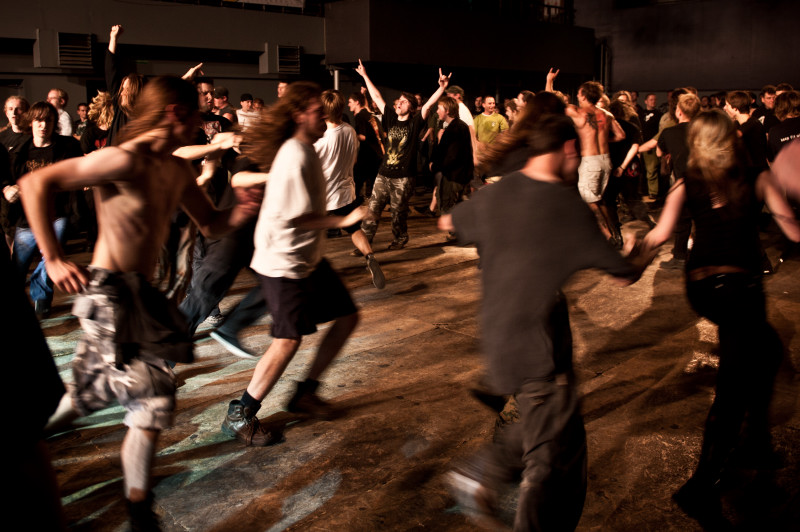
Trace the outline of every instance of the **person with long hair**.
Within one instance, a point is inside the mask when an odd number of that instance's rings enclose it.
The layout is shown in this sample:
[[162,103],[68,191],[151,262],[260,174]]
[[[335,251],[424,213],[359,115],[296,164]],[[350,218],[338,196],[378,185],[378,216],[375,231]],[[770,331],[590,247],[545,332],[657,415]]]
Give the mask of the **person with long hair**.
[[770,172],[757,173],[752,167],[748,167],[746,153],[737,136],[735,124],[722,110],[701,112],[690,124],[688,134],[689,156],[685,178],[677,180],[669,193],[659,223],[644,239],[644,249],[654,249],[668,239],[680,215],[682,207],[685,203],[697,228],[694,244],[686,264],[688,300],[697,313],[718,325],[719,338],[719,364],[715,397],[707,419],[699,461],[695,473],[674,496],[682,509],[705,525],[717,526],[723,521],[717,484],[722,470],[742,434],[741,451],[749,450],[752,458],[763,458],[771,451],[768,412],[774,381],[782,356],[782,342],[767,320],[762,278],[758,221],[764,199],[780,229],[793,241],[800,241],[800,227]]
[[[261,405],[299,349],[303,337],[316,332],[318,324],[333,321],[321,343],[305,380],[299,383],[287,407],[290,412],[320,418],[331,418],[333,408],[317,395],[320,377],[339,352],[358,323],[358,311],[341,279],[322,256],[323,229],[349,227],[363,219],[365,209],[361,206],[345,216],[328,216],[326,209],[326,186],[322,166],[313,145],[327,130],[319,85],[308,82],[297,82],[289,85],[279,100],[266,110],[259,122],[251,126],[245,134],[244,153],[262,172],[240,172],[237,176],[249,185],[262,184],[269,178],[268,190],[260,210],[254,238],[255,248],[250,266],[259,276],[262,292],[273,317],[272,333],[273,341],[256,366],[252,377],[240,400],[230,401],[221,432],[249,446],[263,446],[281,442],[282,435],[261,425],[256,415]],[[236,179],[233,184],[236,188],[242,183]]]
[[110,31],[108,48],[105,57],[105,74],[108,91],[113,99],[113,121],[108,130],[108,145],[117,144],[116,138],[132,116],[136,102],[146,82],[145,77],[137,73],[131,68],[131,62],[126,60],[118,52],[117,46],[119,37],[124,31],[122,25],[113,25]]
[[[51,420],[51,429],[105,407],[116,399],[125,409],[128,429],[121,448],[124,491],[133,530],[157,530],[157,519],[153,513],[150,486],[151,465],[160,431],[171,425],[175,407],[176,380],[167,360],[191,362],[193,345],[179,311],[150,283],[160,248],[166,238],[170,216],[180,204],[205,234],[220,236],[251,219],[257,211],[260,194],[239,193],[243,202],[226,211],[217,211],[197,185],[191,165],[171,154],[178,146],[189,142],[197,126],[197,92],[191,84],[174,76],[156,78],[144,89],[142,103],[135,108],[131,121],[121,133],[120,144],[36,170],[19,180],[23,205],[54,285],[64,292],[80,294],[73,309],[84,330],[72,364],[75,381]],[[55,191],[80,190],[89,185],[94,189],[100,231],[89,270],[66,259],[52,222],[49,206]]]

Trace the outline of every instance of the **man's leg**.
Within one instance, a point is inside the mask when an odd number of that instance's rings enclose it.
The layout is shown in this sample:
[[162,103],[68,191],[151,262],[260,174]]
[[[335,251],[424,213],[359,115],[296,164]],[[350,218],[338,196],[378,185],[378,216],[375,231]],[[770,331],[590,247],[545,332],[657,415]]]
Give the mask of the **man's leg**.
[[385,288],[385,278],[381,268],[377,260],[374,256],[372,248],[362,229],[358,229],[350,235],[355,246],[365,258],[367,262],[367,269],[376,288],[381,289]]
[[389,179],[379,174],[376,178],[368,204],[368,212],[362,223],[361,227],[368,241],[372,242],[377,231],[383,209],[389,200]]
[[407,221],[408,215],[408,206],[409,200],[413,191],[411,178],[404,177],[390,179],[389,189],[392,215],[392,225],[393,241],[389,249],[400,249],[405,246],[408,241]]
[[648,195],[653,198],[657,197],[659,192],[659,160],[654,150],[642,153],[642,157],[644,161],[646,170],[646,178],[648,191]]
[[307,378],[318,381],[321,375],[340,351],[344,344],[355,329],[359,321],[359,315],[355,313],[337,319],[329,329],[318,349],[315,359],[309,372]]
[[289,363],[296,353],[301,342],[301,338],[275,338],[255,368],[253,376],[247,388],[247,393],[259,403],[266,397],[285,370]]

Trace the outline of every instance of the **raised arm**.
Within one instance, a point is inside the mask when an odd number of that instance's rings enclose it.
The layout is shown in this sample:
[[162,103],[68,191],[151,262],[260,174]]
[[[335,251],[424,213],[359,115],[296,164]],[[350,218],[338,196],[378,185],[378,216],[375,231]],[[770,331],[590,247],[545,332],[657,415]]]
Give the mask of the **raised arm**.
[[244,224],[258,213],[263,197],[263,187],[246,188],[238,187],[233,189],[236,196],[237,202],[231,209],[223,210],[216,209],[194,180],[189,169],[188,174],[189,178],[181,200],[181,205],[185,212],[190,216],[204,236],[212,238],[219,238]]
[[122,34],[123,30],[122,25],[113,25],[110,30],[109,39],[108,51],[112,54],[116,54],[117,42],[118,36]]
[[173,155],[188,160],[196,160],[207,156],[219,154],[229,149],[238,147],[241,141],[242,137],[232,132],[222,132],[216,134],[209,144],[199,145],[182,146],[173,152]]
[[385,109],[385,102],[380,92],[368,76],[365,68],[360,58],[359,60],[359,66],[355,68],[356,72],[361,75],[364,80],[371,98],[377,105],[381,113],[383,114]]
[[553,70],[553,68],[550,68],[548,73],[546,77],[546,82],[545,91],[550,92],[555,92],[554,87],[554,82],[556,78],[560,71],[560,69]]
[[431,107],[435,105],[445,92],[445,90],[449,84],[449,80],[453,73],[448,74],[447,76],[443,75],[441,68],[439,68],[438,84],[439,86],[437,90],[422,107],[421,114],[422,119],[426,119]]

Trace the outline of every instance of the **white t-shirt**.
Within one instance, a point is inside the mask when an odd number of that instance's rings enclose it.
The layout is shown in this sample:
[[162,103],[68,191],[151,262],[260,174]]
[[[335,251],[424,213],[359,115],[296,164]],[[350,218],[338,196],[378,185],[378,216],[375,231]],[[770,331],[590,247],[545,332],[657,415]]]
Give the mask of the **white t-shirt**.
[[332,128],[328,128],[324,134],[314,145],[316,152],[319,157],[326,182],[326,209],[330,211],[346,206],[355,201],[355,185],[353,175],[353,168],[358,154],[359,142],[354,128],[348,124],[342,123]]
[[72,121],[70,115],[64,109],[58,109],[58,134],[65,136],[71,136],[73,132]]
[[313,147],[293,138],[284,142],[278,151],[271,167],[269,178],[254,234],[255,251],[250,266],[260,274],[268,277],[305,278],[315,269],[322,257],[322,247],[323,238],[321,230],[304,230],[294,226],[290,221],[304,214],[313,213],[322,216],[326,215],[325,202],[325,182],[320,162]]
[[243,130],[247,128],[252,125],[259,119],[260,115],[257,111],[251,110],[246,112],[241,109],[235,111],[236,112],[239,124]]
[[468,125],[474,127],[474,120],[471,113],[467,107],[463,102],[458,102],[459,114],[459,119]]

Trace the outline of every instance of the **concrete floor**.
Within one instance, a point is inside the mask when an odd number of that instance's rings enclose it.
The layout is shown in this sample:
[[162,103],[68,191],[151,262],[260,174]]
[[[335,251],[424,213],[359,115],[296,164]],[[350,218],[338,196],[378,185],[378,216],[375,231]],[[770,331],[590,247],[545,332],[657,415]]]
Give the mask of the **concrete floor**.
[[[229,355],[201,327],[196,344],[196,363],[175,368],[180,385],[175,426],[161,434],[153,477],[158,510],[166,531],[275,531],[474,530],[449,496],[441,475],[492,438],[496,416],[471,397],[468,390],[482,374],[477,319],[480,292],[475,249],[446,245],[433,220],[413,215],[409,220],[411,241],[404,251],[384,251],[391,238],[387,212],[374,245],[388,281],[382,292],[372,287],[361,258],[349,257],[350,238],[329,239],[326,256],[341,274],[361,309],[361,324],[323,380],[321,395],[333,402],[341,415],[334,421],[299,421],[282,410],[295,380],[302,379],[321,334],[310,335],[258,415],[268,423],[285,426],[286,442],[268,448],[246,448],[222,435],[219,428],[229,401],[241,396],[256,363]],[[567,287],[589,447],[589,490],[579,530],[700,530],[696,522],[681,513],[669,496],[690,476],[698,454],[705,417],[714,395],[716,327],[694,315],[686,302],[682,271],[659,269],[659,263],[672,257],[667,246],[637,284],[621,289],[599,272],[582,272]],[[800,416],[798,410],[800,360],[798,259],[784,263],[767,281],[770,318],[786,345],[787,355],[776,385],[773,436],[786,466],[771,472],[735,471],[726,480],[725,513],[741,530],[800,530],[798,466],[800,455]],[[77,429],[49,439],[67,518],[72,530],[124,530],[126,519],[118,448],[125,433],[122,408],[114,406],[81,420]],[[69,365],[81,329],[69,312],[69,299],[56,299],[53,317],[41,322],[65,382],[71,380]],[[244,334],[244,345],[262,353],[270,343],[268,316]],[[226,310],[254,284],[251,275],[243,273],[221,307]],[[510,523],[516,503],[512,486],[503,498],[503,518]],[[765,235],[769,256],[775,260],[780,252],[774,235]],[[630,222],[625,233],[643,229]]]

